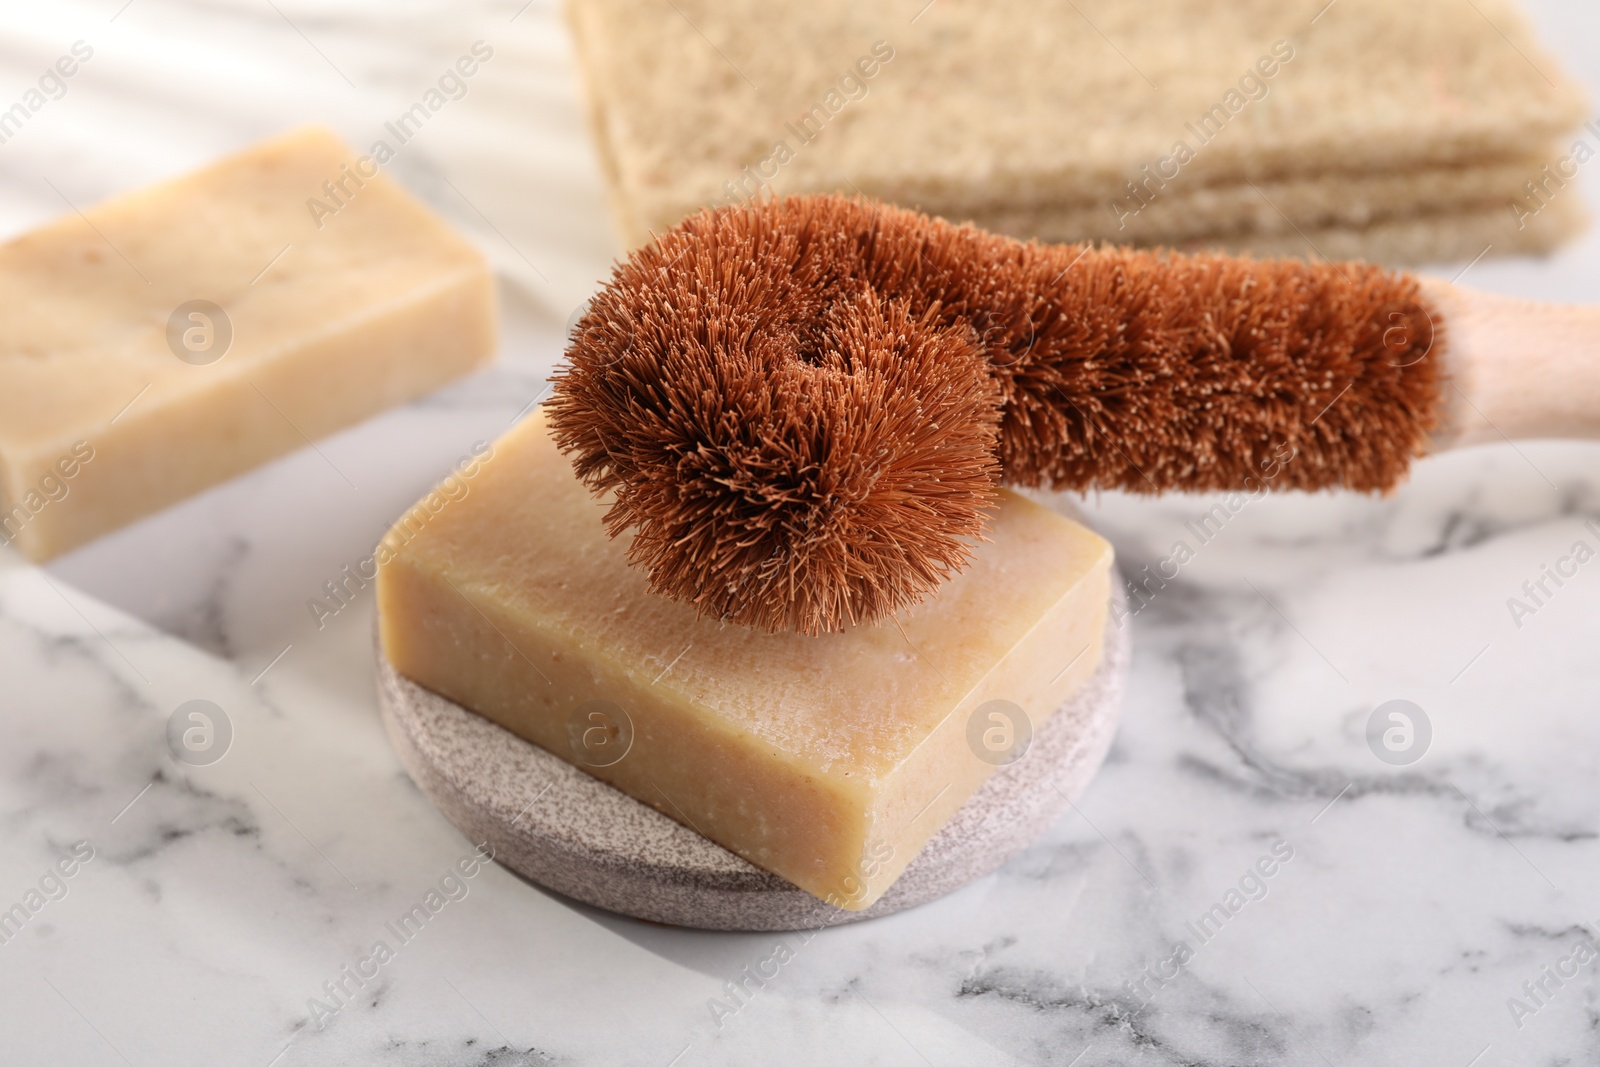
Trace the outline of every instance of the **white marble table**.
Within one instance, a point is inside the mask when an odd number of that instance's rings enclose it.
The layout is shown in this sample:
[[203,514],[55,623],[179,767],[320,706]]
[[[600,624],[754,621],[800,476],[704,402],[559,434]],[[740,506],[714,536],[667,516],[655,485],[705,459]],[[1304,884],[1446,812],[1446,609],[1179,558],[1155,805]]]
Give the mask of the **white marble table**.
[[[502,167],[465,149],[418,157],[408,177],[498,254],[511,280],[503,361],[478,377],[255,472],[40,569],[0,552],[0,915],[36,889],[46,901],[0,948],[0,1061],[9,1064],[639,1064],[1344,1064],[1469,1066],[1600,1061],[1593,939],[1600,938],[1600,655],[1600,562],[1587,563],[1518,627],[1506,602],[1580,540],[1600,548],[1600,445],[1547,444],[1482,449],[1427,461],[1392,498],[1280,497],[1249,504],[1138,614],[1127,716],[1107,766],[1073,813],[1003,871],[940,902],[891,918],[802,937],[697,933],[627,921],[549,896],[474,853],[403,775],[379,727],[372,682],[370,589],[357,591],[320,630],[307,604],[475,440],[492,437],[541,392],[567,314],[611,254],[591,162],[550,148],[581,130],[550,10],[475,6],[425,46],[366,61],[352,15],[279,4],[361,86],[399,86],[361,96],[268,6],[136,2],[110,22],[117,2],[62,4],[5,32],[0,65],[10,86],[93,26],[98,53],[69,94],[0,152],[0,227],[11,233],[63,207],[39,179],[86,200],[193,163],[289,122],[329,114],[352,136],[407,92],[407,75],[496,26],[507,62],[462,122],[507,123],[514,100],[547,91],[542,143],[513,146]],[[1131,573],[1165,556],[1212,500],[1107,497],[1086,504]],[[1488,288],[1576,300],[1600,298],[1600,236],[1593,235],[1548,263],[1482,261],[1466,280]],[[175,762],[165,739],[173,709],[196,698],[223,708],[234,734],[226,756],[205,767]],[[1379,760],[1365,738],[1372,709],[1396,697],[1416,702],[1432,725],[1426,754],[1402,767]],[[1594,15],[1550,0],[1536,6],[1546,37],[1600,87]],[[518,184],[541,176],[568,200],[517,207]],[[401,938],[394,924],[432,891],[439,909]],[[388,26],[425,26],[427,10],[400,5]],[[275,96],[244,84],[296,71]],[[450,198],[447,183],[473,194],[482,217]]]

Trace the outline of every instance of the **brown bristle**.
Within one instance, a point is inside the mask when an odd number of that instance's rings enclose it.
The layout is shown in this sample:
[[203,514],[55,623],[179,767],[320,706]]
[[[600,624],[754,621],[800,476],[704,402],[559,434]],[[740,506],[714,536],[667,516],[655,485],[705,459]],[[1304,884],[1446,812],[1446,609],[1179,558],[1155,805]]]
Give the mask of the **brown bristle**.
[[1325,264],[1027,243],[864,200],[806,196],[699,213],[628,258],[580,320],[548,410],[557,441],[591,489],[615,494],[605,520],[613,535],[634,530],[629,559],[646,570],[654,591],[695,603],[701,612],[772,631],[832,632],[918,602],[967,561],[999,482],[1073,490],[1390,489],[1439,423],[1441,325],[1430,316],[1415,279],[1363,263]]

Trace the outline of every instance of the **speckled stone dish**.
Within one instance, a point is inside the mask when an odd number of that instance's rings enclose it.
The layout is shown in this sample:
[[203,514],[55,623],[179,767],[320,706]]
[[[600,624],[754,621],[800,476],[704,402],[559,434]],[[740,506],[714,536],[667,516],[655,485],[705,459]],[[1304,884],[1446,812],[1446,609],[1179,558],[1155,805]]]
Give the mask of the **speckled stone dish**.
[[[827,904],[558,757],[399,675],[378,651],[379,698],[388,734],[402,762],[423,793],[474,843],[488,842],[499,862],[542,886],[607,910],[655,922],[712,930],[773,931],[826,927],[886,915],[935,899],[993,871],[1044,832],[1085,788],[1107,754],[1117,724],[1130,657],[1129,631],[1108,618],[1102,662],[1086,686],[1036,731],[1024,757],[998,770],[933,838],[882,897],[866,911],[845,911]],[[1112,585],[1120,597],[1121,580],[1114,573]]]

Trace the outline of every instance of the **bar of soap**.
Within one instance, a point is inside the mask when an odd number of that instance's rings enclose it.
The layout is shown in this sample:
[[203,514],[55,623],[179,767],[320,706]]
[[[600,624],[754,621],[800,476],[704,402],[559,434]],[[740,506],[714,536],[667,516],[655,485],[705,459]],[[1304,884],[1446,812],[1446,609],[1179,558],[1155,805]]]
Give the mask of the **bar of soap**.
[[496,342],[493,278],[482,256],[440,219],[324,128],[303,128],[190,175],[112,199],[0,245],[0,536],[39,562],[378,412],[424,394],[488,361]]
[[1104,539],[1048,509],[1008,491],[973,565],[898,620],[819,637],[762,633],[697,617],[690,606],[649,593],[644,575],[626,564],[625,539],[609,540],[601,521],[605,501],[592,498],[552,443],[541,412],[509,431],[480,462],[417,506],[388,533],[379,549],[378,601],[382,650],[398,672],[554,752],[804,890],[851,911],[870,906],[986,778],[1011,758],[1026,758],[1026,737],[1092,675],[1100,657],[1112,552]]

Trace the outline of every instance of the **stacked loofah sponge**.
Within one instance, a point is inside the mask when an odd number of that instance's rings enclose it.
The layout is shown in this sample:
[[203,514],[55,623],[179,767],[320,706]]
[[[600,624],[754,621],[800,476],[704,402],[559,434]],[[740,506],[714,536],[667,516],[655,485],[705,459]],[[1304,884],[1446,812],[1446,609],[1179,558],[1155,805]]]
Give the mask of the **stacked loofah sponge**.
[[1403,262],[1472,258],[1483,252],[1546,251],[1577,229],[1584,218],[1575,187],[1574,135],[1585,114],[1585,96],[1536,40],[1511,0],[1255,0],[1225,5],[1209,0],[1054,0],[1018,7],[961,0],[856,3],[821,0],[785,10],[754,0],[684,0],[639,6],[624,0],[572,0],[570,9],[616,215],[626,241],[637,245],[707,203],[738,203],[771,193],[858,192],[1021,237],[1058,241],[1086,239]]

